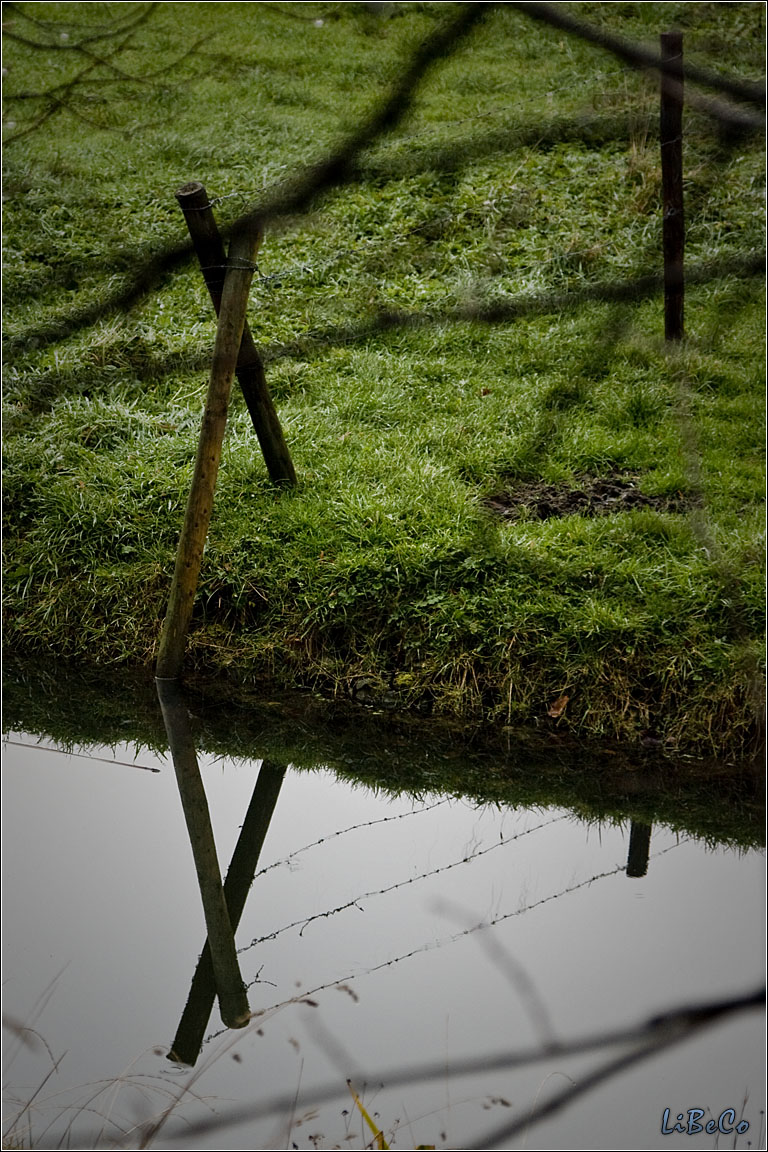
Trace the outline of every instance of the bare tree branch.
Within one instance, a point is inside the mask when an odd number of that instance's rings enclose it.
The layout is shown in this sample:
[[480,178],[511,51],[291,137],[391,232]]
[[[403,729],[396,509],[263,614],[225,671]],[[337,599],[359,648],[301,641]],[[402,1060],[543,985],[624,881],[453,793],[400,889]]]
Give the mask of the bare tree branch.
[[[430,66],[446,57],[494,4],[472,4],[462,7],[458,16],[443,24],[422,42],[394,85],[388,98],[328,157],[290,179],[272,187],[248,213],[221,230],[224,236],[245,225],[251,217],[267,219],[304,212],[318,195],[361,178],[364,170],[358,160],[361,152],[398,125],[409,112],[417,88]],[[168,275],[185,264],[191,256],[191,244],[183,243],[159,251],[140,262],[128,282],[98,302],[69,311],[8,342],[9,351],[22,346],[38,347],[59,341],[108,314],[131,308]],[[471,315],[460,312],[445,319],[511,320],[518,315],[538,310],[558,310],[560,305],[555,297],[542,302],[535,298],[502,305],[503,314]],[[654,278],[645,282],[600,286],[588,291],[597,299],[630,299],[658,291]],[[460,144],[435,156],[422,157],[421,168],[426,163],[452,168],[468,159]],[[353,338],[402,323],[432,322],[428,319],[381,316],[367,328],[363,326]],[[517,6],[537,18],[549,20],[551,15],[548,5],[524,4]],[[643,57],[643,67],[661,65],[655,54],[639,48],[632,59]],[[563,309],[573,307],[573,297],[561,300]],[[572,129],[584,131],[584,120],[572,123]],[[501,142],[495,136],[485,143],[494,148]],[[559,10],[555,15],[558,20],[566,18]],[[602,32],[594,32],[595,37],[604,39]],[[469,150],[476,152],[478,147],[472,143]],[[342,329],[339,338],[346,338]]]
[[563,5],[533,2],[513,2],[508,5],[520,11],[529,17],[565,31],[611,52],[632,68],[658,70],[707,87],[760,107],[765,107],[766,101],[765,87],[757,82],[746,81],[716,73],[686,61],[682,69],[678,61],[663,61],[659,53],[652,49],[599,29],[580,20],[564,10]]
[[[446,58],[494,4],[469,4],[460,8],[459,15],[443,23],[418,47],[393,87],[387,99],[327,158],[290,181],[277,184],[255,208],[221,231],[224,236],[248,227],[254,219],[265,220],[272,217],[304,211],[319,194],[355,179],[352,163],[361,150],[398,125],[409,111],[418,85],[433,64]],[[130,308],[155,287],[164,276],[183,265],[192,256],[192,245],[188,242],[158,252],[143,263],[126,286],[111,293],[105,300],[76,309],[57,319],[24,334],[23,343],[37,347],[58,341],[109,313]]]
[[[468,1147],[478,1150],[488,1149],[508,1141],[547,1117],[561,1110],[574,1100],[635,1065],[693,1036],[700,1030],[717,1021],[730,1012],[727,1002],[717,1002],[710,1005],[669,1013],[648,1022],[647,1035],[636,1049],[618,1057],[612,1057],[523,1116],[505,1123],[486,1133],[476,1142]],[[756,1007],[765,1003],[765,989],[761,1000],[759,992],[744,998],[734,1010],[739,1011],[747,1007]]]
[[[706,1027],[745,1011],[764,1007],[766,990],[762,987],[742,995],[691,1005],[683,1005],[645,1019],[635,1026],[585,1035],[569,1041],[528,1049],[448,1063],[442,1060],[404,1068],[400,1065],[363,1076],[370,1082],[382,1083],[391,1088],[414,1082],[503,1071],[622,1045],[635,1046],[626,1056],[612,1059],[609,1068],[626,1067],[697,1034]],[[294,1103],[295,1092],[272,1095],[261,1103],[244,1105],[232,1109],[224,1116],[213,1116],[185,1126],[184,1141],[218,1129],[290,1110]],[[346,1086],[335,1082],[308,1091],[300,1098],[304,1107],[333,1099],[344,1092]],[[154,1134],[176,1105],[175,1100],[159,1120],[144,1132],[142,1147],[146,1147]],[[590,1084],[583,1091],[607,1078],[608,1064],[597,1069]],[[540,1118],[530,1112],[520,1124],[524,1127]],[[476,1148],[488,1147],[488,1143],[477,1143]],[[542,1109],[552,1104],[546,1101]]]
[[[384,332],[395,329],[420,328],[439,324],[469,321],[486,324],[507,323],[526,316],[571,312],[590,302],[635,302],[653,297],[663,290],[664,278],[662,273],[629,279],[598,282],[563,291],[549,291],[535,294],[527,293],[476,304],[471,303],[448,309],[436,309],[430,312],[381,312],[366,322],[331,327],[320,332],[308,333],[297,341],[263,347],[264,360],[273,360],[284,357],[306,355],[310,349],[324,345],[362,342]],[[689,286],[706,283],[730,276],[744,278],[764,276],[766,260],[764,252],[688,266],[685,283]]]
[[[77,113],[68,102],[68,98],[75,92],[85,78],[99,66],[108,67],[122,81],[136,81],[140,78],[130,76],[112,63],[132,41],[138,29],[150,16],[158,5],[152,3],[140,18],[113,35],[122,35],[122,39],[114,49],[104,58],[77,44],[67,49],[78,52],[90,62],[69,81],[53,89],[48,107],[31,124],[8,136],[3,141],[4,145],[10,145],[27,136],[40,127],[58,111],[65,109],[75,116]],[[36,44],[6,29],[5,36],[38,48],[48,47]]]
[[[248,216],[268,218],[277,214],[290,214],[304,211],[321,191],[347,183],[353,176],[351,165],[357,155],[400,123],[410,110],[418,86],[434,63],[444,61],[488,11],[496,7],[495,3],[470,3],[461,8],[458,16],[444,23],[421,44],[381,105],[327,158],[309,169],[301,179],[278,185]],[[233,230],[240,230],[247,216],[232,224]]]
[[[43,43],[27,38],[5,26],[4,36],[36,49],[47,50],[77,51],[83,49],[83,45],[117,37],[142,25],[159,5],[159,0],[155,0],[136,15],[130,14],[128,18],[123,17],[113,22],[114,27],[106,27],[102,30],[80,38],[77,42],[71,44],[60,40]],[[39,28],[54,28],[54,24],[34,18],[25,10],[12,3],[5,3],[2,8],[15,16],[21,17]],[[58,23],[55,27],[60,28]]]

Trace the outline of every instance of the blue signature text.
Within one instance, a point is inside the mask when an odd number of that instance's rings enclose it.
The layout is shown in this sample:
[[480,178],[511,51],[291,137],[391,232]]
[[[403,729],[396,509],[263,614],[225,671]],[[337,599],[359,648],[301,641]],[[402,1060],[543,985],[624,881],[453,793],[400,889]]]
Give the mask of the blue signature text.
[[735,1132],[743,1135],[749,1128],[749,1122],[742,1120],[736,1123],[736,1114],[733,1108],[726,1109],[716,1118],[712,1118],[703,1125],[698,1122],[705,1116],[704,1109],[694,1108],[689,1109],[686,1114],[678,1114],[674,1124],[669,1127],[670,1109],[666,1108],[663,1114],[661,1129],[661,1135],[668,1135],[676,1132],[692,1135],[704,1132],[710,1134],[717,1133],[728,1134]]

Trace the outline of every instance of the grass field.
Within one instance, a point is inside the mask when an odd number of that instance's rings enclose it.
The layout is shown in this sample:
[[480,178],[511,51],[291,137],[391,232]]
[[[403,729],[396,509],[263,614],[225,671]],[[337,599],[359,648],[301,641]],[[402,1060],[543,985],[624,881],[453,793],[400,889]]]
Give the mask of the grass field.
[[[686,109],[684,148],[688,270],[685,341],[664,346],[662,295],[602,292],[662,269],[657,78],[631,71],[607,52],[503,5],[488,10],[452,52],[431,65],[399,123],[369,143],[304,211],[276,212],[269,221],[248,312],[300,482],[294,492],[270,485],[242,396],[235,391],[188,655],[189,669],[333,691],[485,722],[558,724],[584,734],[736,754],[753,737],[763,634],[763,399],[765,314],[762,281],[743,268],[764,246],[764,145],[760,133],[730,132],[698,107]],[[173,191],[188,180],[204,181],[222,227],[326,155],[381,103],[422,39],[460,12],[460,5],[422,4],[48,4],[5,4],[5,435],[5,645],[17,652],[104,665],[151,665],[164,612],[195,450],[216,322],[193,259],[156,265],[128,306],[114,306],[140,266],[187,237]],[[596,27],[655,46],[662,29],[683,27],[687,61],[750,80],[761,78],[765,42],[763,4],[559,4]],[[545,515],[529,494],[538,485],[575,494],[600,478],[630,486],[644,498],[603,515]],[[558,719],[546,713],[567,695]]]

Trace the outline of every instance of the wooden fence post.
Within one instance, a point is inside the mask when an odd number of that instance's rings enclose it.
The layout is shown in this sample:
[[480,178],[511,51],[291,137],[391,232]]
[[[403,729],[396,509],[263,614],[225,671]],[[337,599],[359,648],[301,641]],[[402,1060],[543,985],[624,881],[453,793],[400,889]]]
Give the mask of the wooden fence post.
[[660,136],[663,197],[663,238],[665,305],[665,338],[669,341],[682,340],[684,333],[684,239],[682,140],[683,83],[683,34],[679,30],[660,34],[662,61],[671,65],[671,70],[661,72]]
[[256,230],[233,234],[223,291],[209,386],[198,445],[194,472],[178,547],[167,612],[160,639],[155,677],[162,679],[176,679],[180,674],[211,514],[232,385],[243,332],[248,295],[254,269],[253,264],[260,237]]
[[[295,487],[297,482],[294,467],[266,381],[263,363],[246,321],[238,358],[236,372],[264,458],[268,473],[274,483]],[[184,216],[216,314],[220,312],[226,262],[223,243],[216,224],[205,187],[200,182],[190,182],[181,187],[175,194]]]
[[180,687],[175,681],[159,681],[156,686],[167,734],[196,868],[206,924],[212,966],[222,1022],[229,1028],[243,1028],[250,1019],[249,1007],[236,953],[233,929],[222,883],[206,794],[200,773],[185,700]]
[[[237,930],[254,878],[259,857],[286,772],[286,766],[264,759],[262,763],[224,884],[224,895],[233,932]],[[193,977],[187,1002],[167,1058],[173,1062],[194,1065],[200,1053],[216,995],[216,978],[209,941],[206,940]]]

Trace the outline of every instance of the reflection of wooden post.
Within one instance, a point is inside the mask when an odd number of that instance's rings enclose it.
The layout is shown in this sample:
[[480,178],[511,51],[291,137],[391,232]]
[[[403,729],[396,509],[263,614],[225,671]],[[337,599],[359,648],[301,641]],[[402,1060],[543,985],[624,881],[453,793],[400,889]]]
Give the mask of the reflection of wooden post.
[[184,696],[176,681],[157,681],[156,685],[170,746],[184,813],[193,853],[202,900],[222,1021],[227,1027],[245,1027],[250,1017],[248,1002],[237,959],[232,928],[222,885],[206,794],[200,774]]
[[[296,485],[296,475],[280,422],[267,386],[263,362],[254,342],[246,320],[239,352],[236,372],[262,451],[269,475],[273,482],[292,486]],[[177,191],[176,198],[183,212],[212,302],[217,316],[220,311],[226,261],[223,244],[212,211],[205,187],[196,181],[185,185]]]
[[674,68],[673,72],[661,71],[661,99],[660,132],[663,197],[663,236],[665,303],[665,337],[667,341],[682,340],[684,333],[683,315],[684,297],[684,237],[682,138],[683,89],[683,33],[675,31],[661,34],[661,59]]
[[647,874],[649,858],[649,851],[652,826],[640,823],[633,820],[631,826],[626,875],[632,878],[640,878]]
[[[261,766],[252,797],[232,859],[224,886],[224,893],[233,930],[237,929],[256,869],[260,853],[275,807],[286,769],[265,759]],[[170,1061],[192,1065],[197,1060],[211,1013],[215,996],[215,980],[209,943],[206,941],[193,977],[188,999],[168,1056]]]
[[248,294],[253,274],[253,263],[261,236],[255,231],[233,235],[223,292],[209,387],[197,451],[194,473],[178,548],[168,607],[158,649],[156,676],[166,679],[177,678],[180,674],[210,519],[226,424],[228,404],[244,327]]

